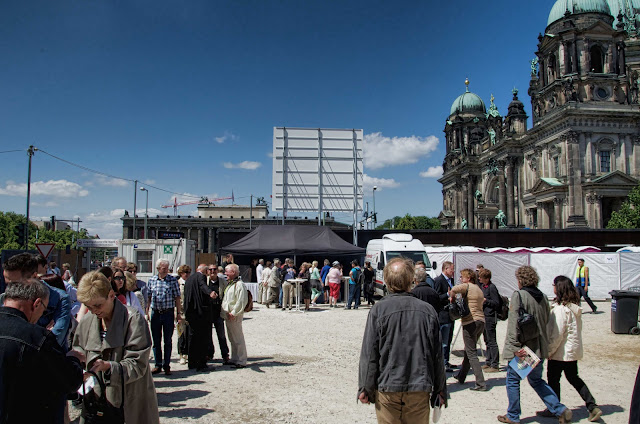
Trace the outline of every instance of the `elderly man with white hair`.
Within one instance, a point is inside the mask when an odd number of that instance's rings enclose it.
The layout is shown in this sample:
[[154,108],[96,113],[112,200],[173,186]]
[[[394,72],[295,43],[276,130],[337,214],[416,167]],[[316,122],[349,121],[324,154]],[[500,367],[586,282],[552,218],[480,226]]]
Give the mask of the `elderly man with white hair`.
[[231,346],[231,364],[236,368],[245,368],[247,363],[247,354],[242,325],[244,310],[248,301],[248,297],[247,290],[239,276],[239,267],[235,264],[228,264],[225,268],[225,274],[228,280],[228,284],[225,290],[222,305],[222,313],[226,321],[228,338]]
[[[181,313],[180,288],[177,278],[169,273],[169,261],[165,259],[159,259],[156,263],[157,274],[151,277],[148,282],[148,297],[151,313],[151,329],[155,362],[155,366],[152,370],[152,374],[158,374],[163,368],[166,375],[170,375],[170,361],[172,349],[172,338],[174,330],[174,322],[176,315],[178,322],[182,322]],[[161,345],[164,336],[164,350]],[[174,315],[174,307],[176,310]]]

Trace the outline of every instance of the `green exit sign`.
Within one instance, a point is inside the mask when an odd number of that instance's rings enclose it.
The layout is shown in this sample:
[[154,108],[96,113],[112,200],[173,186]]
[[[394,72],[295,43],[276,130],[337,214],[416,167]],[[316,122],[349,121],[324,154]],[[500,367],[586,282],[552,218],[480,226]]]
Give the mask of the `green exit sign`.
[[173,246],[169,245],[164,245],[164,254],[172,254],[173,252]]

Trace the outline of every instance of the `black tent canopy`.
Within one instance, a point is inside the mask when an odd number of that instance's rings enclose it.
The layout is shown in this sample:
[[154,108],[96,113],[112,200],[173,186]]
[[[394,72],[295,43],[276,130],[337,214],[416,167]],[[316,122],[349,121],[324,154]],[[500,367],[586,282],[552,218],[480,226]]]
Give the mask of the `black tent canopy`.
[[364,255],[366,249],[355,246],[345,241],[327,227],[307,225],[287,225],[283,226],[267,225],[261,225],[241,239],[222,248],[222,252],[243,255],[327,255]]

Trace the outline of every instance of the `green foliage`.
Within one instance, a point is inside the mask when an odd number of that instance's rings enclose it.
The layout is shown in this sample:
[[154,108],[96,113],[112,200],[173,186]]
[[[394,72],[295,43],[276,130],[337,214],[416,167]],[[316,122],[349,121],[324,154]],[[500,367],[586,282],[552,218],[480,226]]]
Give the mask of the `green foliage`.
[[[29,244],[28,249],[35,249],[35,243],[56,243],[55,248],[61,249],[69,245],[73,248],[77,247],[75,241],[79,238],[89,238],[86,229],[81,229],[79,233],[69,229],[68,230],[56,231],[44,229],[40,229],[34,224],[30,222],[29,229]],[[0,249],[20,249],[24,246],[18,246],[17,237],[15,230],[20,223],[25,221],[25,216],[11,212],[0,212]]]
[[392,221],[395,221],[395,229],[401,230],[422,229],[441,229],[440,222],[436,217],[418,216],[412,216],[408,213],[403,217],[396,216],[392,219],[389,219],[375,229],[392,229]]
[[640,228],[640,185],[634,188],[629,194],[627,200],[624,202],[619,210],[612,213],[612,216],[607,225],[607,228],[612,229],[636,229]]

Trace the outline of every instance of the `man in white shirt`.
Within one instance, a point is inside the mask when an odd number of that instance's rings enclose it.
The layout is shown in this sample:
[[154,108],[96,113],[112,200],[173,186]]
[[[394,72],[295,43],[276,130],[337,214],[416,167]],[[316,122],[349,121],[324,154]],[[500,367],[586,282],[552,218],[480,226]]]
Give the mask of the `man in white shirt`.
[[259,259],[258,264],[256,268],[256,281],[258,285],[258,297],[257,302],[262,305],[263,289],[263,285],[261,284],[262,280],[262,275],[264,268],[264,259]]

